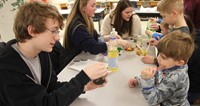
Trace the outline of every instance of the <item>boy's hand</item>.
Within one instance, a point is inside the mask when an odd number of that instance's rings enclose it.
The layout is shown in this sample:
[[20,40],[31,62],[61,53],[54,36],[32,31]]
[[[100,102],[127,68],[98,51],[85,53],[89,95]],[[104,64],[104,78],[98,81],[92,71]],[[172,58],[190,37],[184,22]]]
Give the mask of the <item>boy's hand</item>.
[[152,36],[154,33],[154,32],[150,30],[146,30],[145,33],[151,36],[152,38]]
[[154,77],[154,76],[156,72],[155,68],[149,67],[145,68],[141,71],[141,78],[144,79],[149,79],[153,77]]
[[120,35],[115,35],[116,39],[122,39]]
[[95,63],[90,65],[89,65],[83,69],[83,70],[91,80],[98,79],[98,78],[106,76],[108,73],[107,69],[105,64],[98,62]]
[[129,79],[128,83],[129,87],[133,88],[137,86],[138,83],[136,79],[134,78],[130,78],[132,79]]
[[149,18],[150,22],[157,22],[158,20],[158,18],[151,17]]
[[154,38],[151,38],[149,42],[151,46],[154,45],[154,46],[158,45],[158,41]]
[[143,56],[141,60],[143,63],[148,64],[154,64],[154,57],[149,55],[145,55],[147,56]]
[[150,29],[156,31],[160,30],[159,29],[159,24],[157,23],[152,23],[154,24],[150,24]]
[[117,44],[120,45],[125,49],[133,46],[132,45],[130,42],[129,42],[125,40],[121,39],[117,39]]
[[103,84],[99,85],[93,83],[93,81],[88,82],[84,87],[84,91],[87,91],[92,90],[97,88],[104,87],[107,82],[107,78],[105,78],[105,82]]

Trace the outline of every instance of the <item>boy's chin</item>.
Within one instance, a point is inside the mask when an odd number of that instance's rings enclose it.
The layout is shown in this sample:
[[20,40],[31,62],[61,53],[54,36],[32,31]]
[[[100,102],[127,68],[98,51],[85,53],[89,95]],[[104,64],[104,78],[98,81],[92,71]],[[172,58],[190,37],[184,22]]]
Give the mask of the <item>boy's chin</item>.
[[131,19],[125,19],[125,21],[129,21]]
[[52,52],[53,48],[48,48],[50,49],[47,49],[44,51],[49,53]]

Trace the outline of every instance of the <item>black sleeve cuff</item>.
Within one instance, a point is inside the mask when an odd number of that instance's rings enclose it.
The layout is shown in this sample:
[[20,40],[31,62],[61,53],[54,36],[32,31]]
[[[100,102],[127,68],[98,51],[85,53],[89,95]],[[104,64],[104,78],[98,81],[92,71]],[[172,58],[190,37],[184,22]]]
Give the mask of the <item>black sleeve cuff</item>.
[[155,63],[158,68],[159,66],[157,58],[154,58],[154,65]]
[[161,29],[159,24],[159,29],[155,32],[161,32]]
[[78,78],[82,85],[85,85],[91,80],[83,70],[76,76]]

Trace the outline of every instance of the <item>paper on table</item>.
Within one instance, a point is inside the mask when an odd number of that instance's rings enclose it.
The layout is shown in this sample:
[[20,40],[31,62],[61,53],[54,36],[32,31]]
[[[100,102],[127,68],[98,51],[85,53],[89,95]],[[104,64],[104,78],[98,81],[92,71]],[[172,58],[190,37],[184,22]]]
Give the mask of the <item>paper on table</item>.
[[[77,71],[81,71],[83,69],[88,65],[92,64],[96,62],[99,62],[97,61],[96,61],[88,59],[87,61],[73,62],[75,63],[68,67]],[[108,65],[106,62],[105,65]]]

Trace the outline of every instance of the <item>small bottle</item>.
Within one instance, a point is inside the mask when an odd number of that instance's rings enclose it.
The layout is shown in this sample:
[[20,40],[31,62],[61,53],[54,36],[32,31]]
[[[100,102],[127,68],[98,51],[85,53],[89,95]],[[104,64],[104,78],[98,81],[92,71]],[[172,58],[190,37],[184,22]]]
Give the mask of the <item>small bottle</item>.
[[142,44],[142,39],[141,35],[137,35],[136,42],[136,44],[140,46],[141,48]]
[[117,47],[117,43],[115,35],[117,34],[117,33],[114,28],[113,29],[110,34],[110,37],[108,49],[108,70],[112,72],[114,72],[118,71],[118,57],[119,55]]
[[115,31],[115,28],[112,28],[112,31],[110,33],[110,37],[112,37],[112,36],[116,38],[116,35],[118,35],[117,31]]

